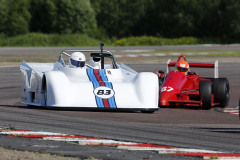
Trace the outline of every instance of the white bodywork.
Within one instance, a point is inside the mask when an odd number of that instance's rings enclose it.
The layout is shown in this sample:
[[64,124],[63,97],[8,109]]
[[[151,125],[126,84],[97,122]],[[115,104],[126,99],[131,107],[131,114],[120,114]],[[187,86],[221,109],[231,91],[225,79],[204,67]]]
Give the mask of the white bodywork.
[[[117,68],[113,68],[111,64],[105,64],[104,69],[76,68],[71,68],[67,65],[63,64],[60,60],[55,63],[29,63],[23,62],[20,68],[22,72],[22,103],[29,105],[53,107],[72,107],[95,108],[127,109],[153,111],[158,109],[158,92],[159,94],[158,77],[154,73],[148,72],[144,72],[138,73],[130,68],[123,64],[117,65]],[[100,80],[98,79],[100,75]]]

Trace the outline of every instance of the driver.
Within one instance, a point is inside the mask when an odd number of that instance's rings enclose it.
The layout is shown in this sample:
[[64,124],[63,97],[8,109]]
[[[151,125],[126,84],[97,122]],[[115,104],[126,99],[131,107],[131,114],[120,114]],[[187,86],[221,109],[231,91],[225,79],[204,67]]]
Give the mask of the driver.
[[189,65],[187,61],[183,60],[179,60],[176,64],[176,70],[180,71],[181,72],[186,75],[187,75],[187,73],[189,70]]
[[69,66],[72,68],[85,68],[85,63],[86,59],[84,54],[81,52],[74,52],[70,55],[69,60]]
[[88,63],[88,65],[92,66],[94,70],[95,69],[101,69],[101,58],[99,57],[94,57],[90,58],[90,59]]

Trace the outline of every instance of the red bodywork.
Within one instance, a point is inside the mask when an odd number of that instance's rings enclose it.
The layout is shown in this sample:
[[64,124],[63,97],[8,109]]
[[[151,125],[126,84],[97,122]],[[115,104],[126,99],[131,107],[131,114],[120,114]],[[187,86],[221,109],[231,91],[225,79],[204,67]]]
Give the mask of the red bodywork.
[[[165,77],[162,85],[160,86],[159,91],[159,106],[165,106],[180,105],[201,106],[201,100],[199,94],[199,82],[202,81],[212,81],[212,78],[201,78],[196,72],[190,71],[189,71],[187,75],[181,72],[176,70],[172,70],[166,74],[162,73],[159,74],[160,79],[164,74],[166,76]],[[189,63],[190,69],[191,67],[210,68],[214,68],[216,64],[206,63]],[[176,62],[168,62],[168,67],[174,67],[176,64]],[[212,93],[212,106],[217,104],[214,104],[214,96]],[[186,60],[185,56],[181,55],[179,59],[183,57]]]

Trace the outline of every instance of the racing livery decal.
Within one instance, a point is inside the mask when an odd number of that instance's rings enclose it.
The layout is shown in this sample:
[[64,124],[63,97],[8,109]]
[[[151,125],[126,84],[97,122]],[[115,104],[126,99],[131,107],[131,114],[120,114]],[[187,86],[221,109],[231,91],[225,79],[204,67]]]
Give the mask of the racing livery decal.
[[112,83],[108,81],[108,79],[106,75],[106,70],[104,69],[87,69],[87,72],[89,79],[93,84],[95,97],[97,105],[100,108],[117,108],[115,100],[115,93],[113,89]]
[[108,99],[114,96],[114,92],[111,88],[103,86],[99,86],[101,87],[98,87],[94,89],[94,94],[98,97],[104,99]]
[[169,86],[164,86],[161,90],[161,92],[167,91],[168,92],[173,91],[171,90],[175,90],[171,87]]

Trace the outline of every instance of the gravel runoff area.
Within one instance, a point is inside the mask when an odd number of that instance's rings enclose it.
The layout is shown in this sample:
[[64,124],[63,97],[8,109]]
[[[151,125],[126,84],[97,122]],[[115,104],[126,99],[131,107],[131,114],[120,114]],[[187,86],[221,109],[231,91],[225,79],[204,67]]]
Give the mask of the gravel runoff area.
[[[46,154],[34,152],[22,151],[13,150],[2,148],[0,148],[0,156],[1,154],[0,160],[46,160],[44,159],[49,160],[81,160],[78,158],[69,157],[65,157],[62,155],[53,155],[46,153]],[[92,157],[84,160],[98,160]]]

